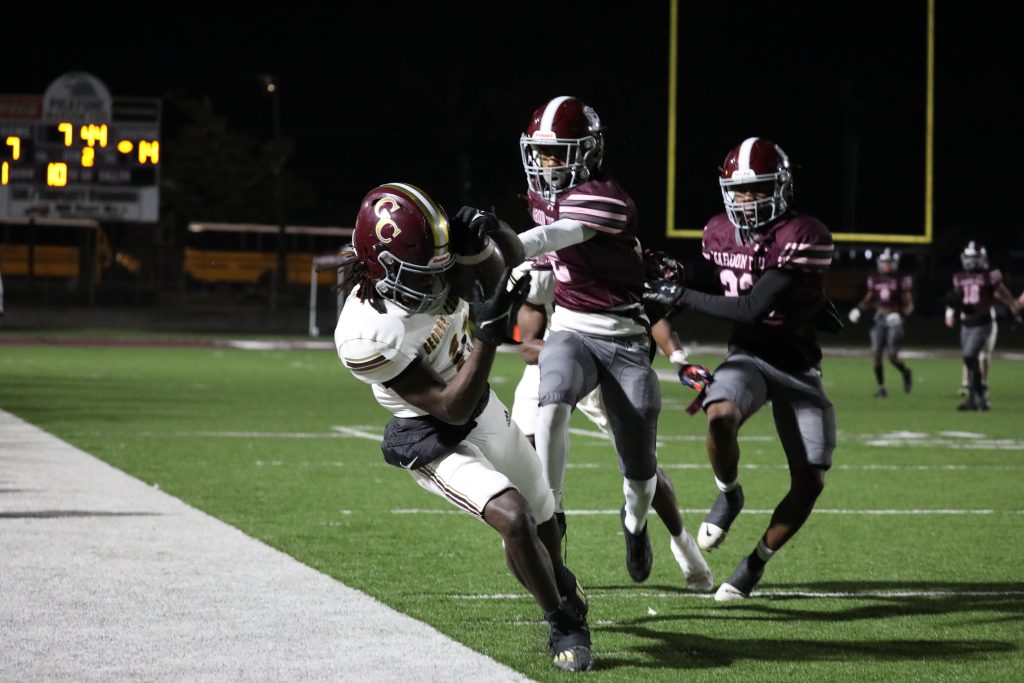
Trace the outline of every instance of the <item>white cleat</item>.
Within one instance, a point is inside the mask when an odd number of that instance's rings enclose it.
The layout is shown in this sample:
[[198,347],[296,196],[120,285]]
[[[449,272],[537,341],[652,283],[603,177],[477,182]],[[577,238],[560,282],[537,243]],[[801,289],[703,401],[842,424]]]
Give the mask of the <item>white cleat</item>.
[[728,583],[724,583],[718,588],[714,598],[716,602],[724,602],[745,600],[749,598],[750,594],[745,593]]
[[675,538],[670,538],[670,548],[682,571],[686,580],[686,586],[688,590],[701,593],[710,593],[714,587],[714,580],[712,571],[701,554],[697,544],[689,533],[685,529],[682,533],[682,543],[678,543]]
[[727,531],[716,525],[708,522],[703,522],[698,529],[697,544],[701,550],[710,551],[719,547],[725,538]]

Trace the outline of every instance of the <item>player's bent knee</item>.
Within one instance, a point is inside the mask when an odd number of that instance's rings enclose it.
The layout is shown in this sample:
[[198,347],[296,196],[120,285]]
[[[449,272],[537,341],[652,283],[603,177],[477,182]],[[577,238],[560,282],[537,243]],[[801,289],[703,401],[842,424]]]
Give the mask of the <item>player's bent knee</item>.
[[738,430],[742,417],[738,408],[729,401],[721,401],[708,405],[707,411],[709,430],[714,440],[734,438]]
[[801,497],[808,501],[812,502],[818,498],[823,491],[825,486],[825,470],[818,467],[810,467],[802,470],[793,477],[793,489],[798,492]]
[[529,535],[536,525],[525,498],[515,489],[508,489],[490,500],[485,507],[483,515],[485,522],[500,533],[504,537],[512,537],[524,535]]

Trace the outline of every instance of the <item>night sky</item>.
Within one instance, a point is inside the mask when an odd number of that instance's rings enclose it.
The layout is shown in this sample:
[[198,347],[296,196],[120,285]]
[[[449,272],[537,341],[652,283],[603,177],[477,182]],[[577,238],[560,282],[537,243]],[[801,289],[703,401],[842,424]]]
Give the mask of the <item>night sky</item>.
[[[130,10],[63,7],[44,17],[23,2],[6,9],[1,49],[6,57],[0,93],[40,93],[65,71],[89,71],[105,82],[114,96],[161,96],[174,90],[209,100],[234,130],[256,137],[272,136],[271,107],[261,76],[272,73],[279,84],[282,133],[296,142],[288,171],[314,189],[315,203],[289,209],[290,223],[351,226],[362,194],[383,181],[418,183],[453,212],[463,203],[491,206],[518,228],[527,225],[518,139],[533,109],[555,95],[574,94],[595,107],[608,129],[606,167],[635,196],[645,242],[686,254],[697,248],[696,240],[665,239],[668,44],[668,2],[550,4],[522,2],[489,4],[486,16],[480,3],[380,3],[312,10],[287,8],[218,18],[135,6]],[[715,174],[727,151],[748,135],[767,136],[784,147],[797,166],[796,207],[821,217],[834,231],[922,232],[923,200],[926,3],[864,2],[843,10],[804,0],[786,3],[680,3],[677,228],[696,229],[722,208]],[[921,258],[951,259],[967,239],[983,238],[998,255],[1024,250],[1024,220],[1015,209],[1017,194],[999,189],[1003,176],[1013,177],[1021,154],[1019,8],[1011,14],[940,2],[936,12],[935,243]],[[163,138],[173,138],[173,120],[166,117]]]

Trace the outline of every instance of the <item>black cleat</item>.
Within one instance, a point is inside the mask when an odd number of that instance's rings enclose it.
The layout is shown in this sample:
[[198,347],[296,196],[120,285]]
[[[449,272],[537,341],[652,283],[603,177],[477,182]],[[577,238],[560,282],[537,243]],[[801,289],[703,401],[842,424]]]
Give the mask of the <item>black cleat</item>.
[[721,585],[715,595],[715,601],[722,602],[740,600],[749,598],[754,588],[763,576],[764,570],[763,564],[758,568],[752,567],[749,556],[742,560],[728,580]]
[[958,411],[975,411],[979,410],[979,406],[973,396],[966,401],[960,404],[957,408]]
[[722,543],[731,525],[742,509],[744,504],[744,498],[741,486],[737,485],[731,492],[720,492],[712,508],[698,529],[697,542],[701,550],[708,551],[715,549]]
[[585,591],[575,575],[564,565],[560,565],[556,572],[556,583],[560,597],[568,602],[576,611],[582,617],[586,617],[589,610],[589,604]]
[[626,564],[627,570],[632,579],[637,582],[643,582],[649,577],[653,563],[653,553],[647,530],[647,523],[638,534],[633,534],[626,528],[625,521],[626,512],[624,505],[620,510],[620,519],[626,545]]
[[550,626],[549,648],[553,658],[552,663],[554,667],[568,672],[589,671],[593,666],[593,659],[590,634],[586,619],[577,612],[568,601],[563,599],[559,608],[552,612],[545,612],[544,617]]
[[883,386],[879,386],[877,390],[874,395],[877,398],[884,398],[888,396],[887,389]]

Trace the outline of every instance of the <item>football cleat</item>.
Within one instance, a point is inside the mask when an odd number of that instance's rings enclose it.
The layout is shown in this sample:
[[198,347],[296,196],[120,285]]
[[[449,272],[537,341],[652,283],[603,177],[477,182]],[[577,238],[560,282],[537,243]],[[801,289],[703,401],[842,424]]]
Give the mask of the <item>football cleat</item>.
[[624,505],[620,511],[620,519],[626,545],[626,564],[627,570],[632,579],[637,582],[643,582],[649,577],[653,563],[653,553],[647,531],[647,523],[638,534],[633,534],[626,528],[625,521],[626,512]]
[[683,542],[679,544],[675,538],[670,539],[670,548],[682,571],[686,581],[686,586],[688,590],[701,593],[710,593],[714,587],[714,581],[712,571],[703,557],[694,539],[687,531],[683,530],[682,534]]
[[556,668],[569,672],[588,671],[593,667],[593,656],[590,648],[591,644],[590,632],[585,618],[579,615],[569,602],[563,599],[559,608],[552,612],[547,612],[543,615],[550,627],[549,646],[552,657],[552,665]]
[[975,411],[979,410],[979,406],[972,394],[967,400],[960,404],[957,408],[958,411]]
[[887,389],[883,386],[879,386],[877,390],[874,395],[876,398],[879,397],[883,398],[888,396]]
[[749,556],[742,560],[728,580],[721,585],[715,595],[715,602],[724,602],[742,600],[750,597],[754,588],[763,576],[764,565],[757,569],[750,566]]
[[724,539],[731,525],[742,509],[744,504],[744,498],[741,486],[737,485],[733,491],[720,493],[713,506],[698,530],[697,543],[701,550],[710,551],[720,546]]

